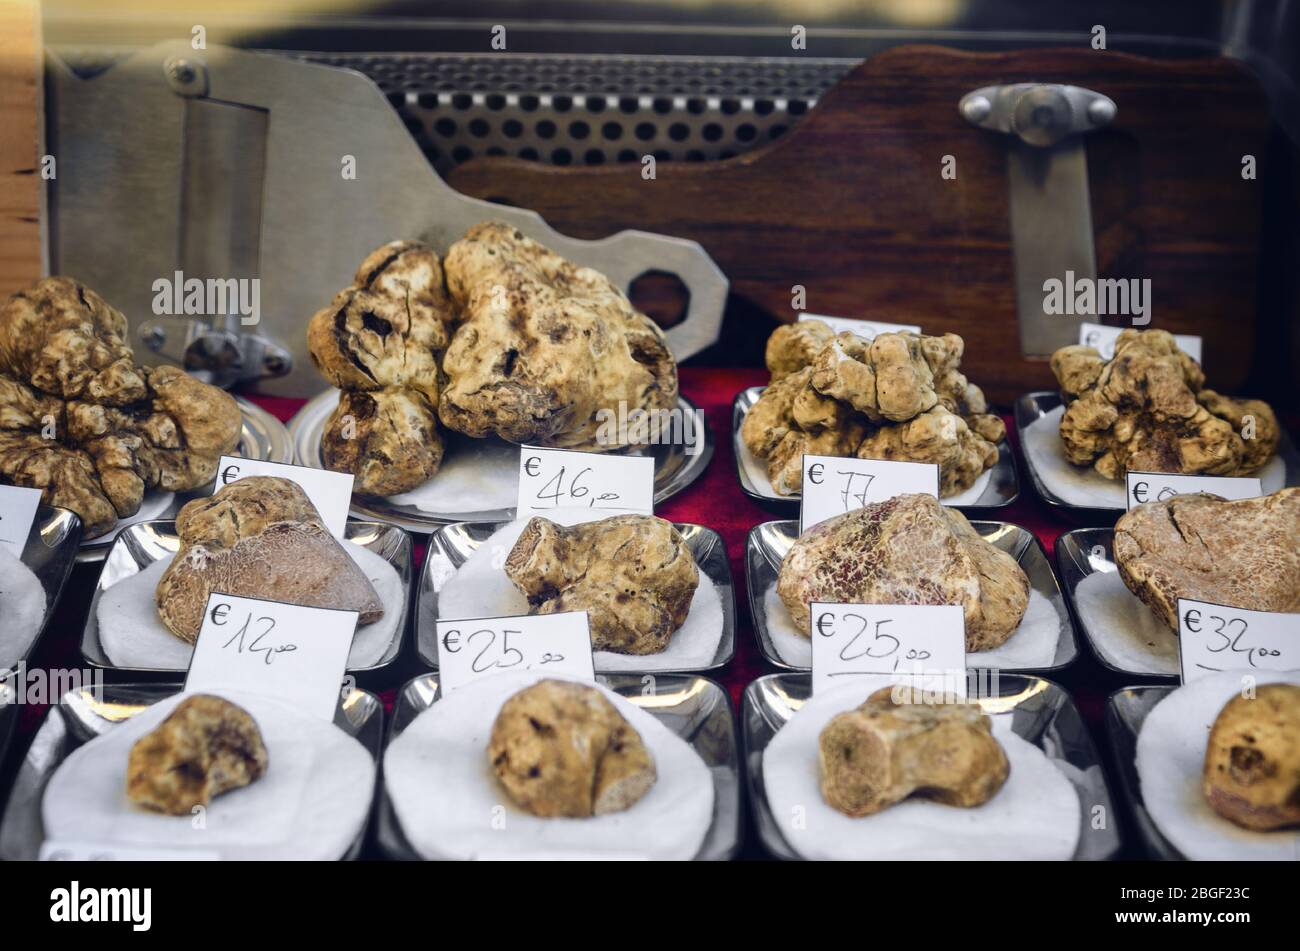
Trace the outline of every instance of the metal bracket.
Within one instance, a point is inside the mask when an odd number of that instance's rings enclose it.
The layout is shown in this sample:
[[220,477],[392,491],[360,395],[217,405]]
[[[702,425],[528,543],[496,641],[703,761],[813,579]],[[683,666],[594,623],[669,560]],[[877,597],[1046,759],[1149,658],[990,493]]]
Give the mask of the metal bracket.
[[170,362],[179,364],[198,378],[217,386],[228,387],[260,378],[284,376],[293,370],[293,357],[290,351],[278,343],[261,335],[230,329],[231,320],[222,321],[226,326],[222,327],[206,320],[184,317],[160,317],[138,324],[137,337],[147,349]]
[[1008,151],[1011,223],[1021,349],[1025,356],[1047,356],[1060,347],[1076,342],[1081,317],[1045,313],[1044,283],[1049,279],[1095,280],[1096,265],[1085,153],[1080,135],[1109,125],[1117,115],[1117,105],[1108,97],[1083,87],[1052,84],[1023,83],[982,87],[963,96],[958,107],[963,118],[979,128],[1014,136]]

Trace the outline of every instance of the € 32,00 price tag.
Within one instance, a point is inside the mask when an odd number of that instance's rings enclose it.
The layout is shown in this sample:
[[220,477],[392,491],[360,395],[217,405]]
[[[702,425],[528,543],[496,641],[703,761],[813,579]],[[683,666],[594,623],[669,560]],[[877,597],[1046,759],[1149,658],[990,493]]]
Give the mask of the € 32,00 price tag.
[[317,510],[324,525],[337,538],[344,538],[351,501],[354,476],[348,473],[342,473],[306,466],[287,464],[224,455],[219,462],[214,492],[239,479],[252,476],[279,477],[296,483],[304,492]]
[[835,333],[850,332],[868,339],[873,339],[879,334],[889,332],[908,332],[920,334],[922,329],[916,325],[901,324],[813,314],[800,314],[799,321],[816,320],[826,323]]
[[439,620],[436,625],[440,687],[445,693],[481,677],[512,671],[539,671],[591,682],[595,679],[587,612],[582,611],[511,617]]
[[1294,670],[1300,666],[1300,614],[1257,611],[1180,598],[1178,602],[1180,664],[1183,683],[1226,670],[1254,671]]
[[1177,495],[1199,493],[1214,494],[1230,500],[1237,500],[1257,497],[1263,494],[1261,480],[1257,477],[1223,477],[1135,471],[1126,471],[1126,509],[1131,509],[1147,502],[1164,501]]
[[884,674],[918,688],[966,695],[966,660],[963,610],[959,605],[893,605],[837,604],[813,602],[810,606],[813,692],[831,689],[857,676]]
[[806,454],[803,458],[803,482],[801,506],[801,533],[821,522],[846,512],[902,494],[921,493],[939,497],[939,468],[937,464],[837,457]]
[[564,508],[592,508],[627,514],[653,515],[654,475],[654,459],[648,456],[625,456],[525,446],[521,448],[516,517],[522,518]]
[[25,548],[42,494],[40,489],[0,485],[0,547],[8,550],[16,557],[21,557]]

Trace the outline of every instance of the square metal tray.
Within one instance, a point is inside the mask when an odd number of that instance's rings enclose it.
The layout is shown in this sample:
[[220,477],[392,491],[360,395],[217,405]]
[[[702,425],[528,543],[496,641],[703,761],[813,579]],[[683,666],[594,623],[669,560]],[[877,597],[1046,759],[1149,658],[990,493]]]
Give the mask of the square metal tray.
[[[698,676],[654,673],[653,693],[647,693],[643,674],[597,675],[597,682],[646,711],[690,745],[709,768],[714,781],[714,818],[695,861],[724,861],[733,857],[739,848],[741,807],[739,760],[734,720],[726,691],[714,681]],[[391,744],[411,722],[441,699],[437,674],[424,674],[408,682],[396,697],[387,744]],[[385,787],[380,790],[377,809],[377,841],[382,851],[391,859],[422,860],[403,833]]]
[[[1013,732],[1041,749],[1052,760],[1069,765],[1065,773],[1075,785],[1081,801],[1081,833],[1074,860],[1107,860],[1117,855],[1121,843],[1116,816],[1097,751],[1072,699],[1062,687],[1045,679],[1002,673],[996,681],[989,680],[990,695],[978,700],[988,714],[1013,711]],[[763,676],[746,687],[742,704],[742,746],[751,806],[762,843],[777,858],[799,861],[800,857],[787,843],[767,803],[762,768],[762,755],[774,735],[812,694],[810,674],[780,673]],[[1092,810],[1100,806],[1109,818],[1102,829],[1092,828]]]
[[1115,771],[1118,775],[1121,792],[1133,816],[1144,846],[1152,858],[1161,860],[1176,861],[1186,858],[1160,832],[1144,805],[1136,763],[1136,746],[1138,735],[1147,716],[1155,706],[1176,689],[1178,685],[1144,685],[1122,688],[1112,693],[1107,700],[1105,714],[1105,725],[1115,760]]
[[[0,824],[0,860],[37,860],[44,837],[41,803],[47,783],[62,762],[77,748],[181,689],[178,684],[123,684],[104,684],[98,698],[94,687],[81,687],[68,691],[48,710],[21,763]],[[383,745],[383,705],[375,695],[354,688],[336,709],[334,723],[364,745],[378,766]],[[365,823],[344,858],[351,859],[359,854],[369,822]]]
[[[1032,588],[1050,600],[1064,621],[1063,630],[1052,666],[1037,668],[1007,668],[1017,670],[1058,671],[1073,663],[1078,654],[1074,623],[1049,559],[1041,544],[1031,532],[1010,523],[995,521],[971,521],[971,525],[984,539],[1015,558],[1025,572]],[[786,670],[809,670],[784,662],[777,651],[768,628],[764,603],[764,593],[777,579],[782,561],[799,534],[799,520],[767,521],[751,529],[746,544],[746,577],[751,615],[756,636],[763,656],[773,665]]]
[[[77,559],[83,527],[78,516],[69,510],[42,504],[38,507],[20,559],[36,576],[45,593],[46,605],[44,617],[30,645],[18,656],[12,659],[11,668],[15,668],[30,657],[47,631],[65,584]],[[0,664],[9,663],[5,658]]]
[[[421,662],[434,670],[438,669],[436,623],[438,619],[438,593],[445,579],[458,568],[488,539],[510,521],[493,522],[458,522],[439,528],[430,536],[418,592],[416,627],[416,645]],[[657,669],[651,671],[654,675],[719,669],[731,661],[735,651],[735,593],[725,544],[716,531],[691,523],[673,523],[689,546],[699,569],[707,575],[718,590],[723,612],[723,635],[713,660],[705,667],[687,670]]]

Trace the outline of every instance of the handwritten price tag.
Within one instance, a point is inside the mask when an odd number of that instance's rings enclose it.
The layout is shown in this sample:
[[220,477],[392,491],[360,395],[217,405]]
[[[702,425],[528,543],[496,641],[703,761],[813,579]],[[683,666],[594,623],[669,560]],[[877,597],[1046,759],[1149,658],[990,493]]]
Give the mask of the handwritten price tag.
[[1300,614],[1257,611],[1180,598],[1178,602],[1180,663],[1182,682],[1187,683],[1200,677],[1226,670],[1291,670],[1300,668]]
[[906,682],[925,690],[939,690],[966,695],[966,661],[963,611],[960,606],[836,604],[813,602],[811,606],[812,680],[814,692],[834,687],[855,676],[887,674],[896,682]]
[[847,331],[872,340],[881,333],[892,332],[909,332],[921,334],[921,326],[900,324],[812,314],[801,314],[799,320],[817,320],[825,323],[838,333]]
[[1134,471],[1127,471],[1126,476],[1126,496],[1127,510],[1150,501],[1164,501],[1180,494],[1207,493],[1217,495],[1230,500],[1236,500],[1263,496],[1261,480],[1257,477],[1220,477]]
[[905,493],[924,493],[939,498],[939,466],[935,464],[837,457],[805,454],[803,458],[803,486],[801,506],[801,533],[821,522],[846,512]]
[[311,607],[212,592],[210,596],[186,680],[185,689],[194,692],[231,688],[275,697],[297,708],[332,721],[359,612]]
[[594,681],[595,677],[587,613],[583,611],[501,618],[441,620],[436,623],[441,688],[445,693],[481,677],[503,672],[535,670]]
[[278,477],[297,483],[316,508],[325,526],[337,538],[344,538],[350,506],[354,476],[348,473],[340,473],[312,467],[254,460],[231,456],[224,456],[220,459],[214,492],[226,485],[245,477],[256,476]]
[[0,547],[6,548],[16,557],[21,557],[26,545],[42,494],[39,489],[2,485],[0,489]]
[[517,508],[517,518],[545,514],[559,508],[591,508],[646,515],[653,515],[654,475],[654,459],[648,456],[625,456],[521,446]]
[[[1116,340],[1124,328],[1084,322],[1080,324],[1079,344],[1095,348],[1107,360],[1113,358]],[[1199,363],[1202,359],[1203,342],[1201,336],[1175,334],[1174,338],[1178,347]]]
[[221,858],[218,852],[211,850],[192,850],[155,847],[123,847],[115,844],[111,845],[80,841],[54,841],[48,840],[42,843],[38,855],[39,861],[217,861]]

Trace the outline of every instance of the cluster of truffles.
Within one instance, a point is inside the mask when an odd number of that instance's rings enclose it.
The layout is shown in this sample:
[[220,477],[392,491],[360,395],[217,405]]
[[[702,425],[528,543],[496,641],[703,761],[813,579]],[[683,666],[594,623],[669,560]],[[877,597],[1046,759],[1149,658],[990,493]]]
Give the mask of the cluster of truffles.
[[954,333],[936,337],[905,332],[880,334],[871,340],[847,332],[836,335],[825,322],[811,320],[780,326],[769,339],[765,354],[772,381],[746,416],[740,435],[753,455],[767,462],[769,480],[777,493],[790,496],[801,491],[803,454],[813,454],[938,464],[941,496],[955,495],[971,487],[980,475],[995,464],[1006,427],[998,417],[988,413],[983,393],[958,370],[965,343]]
[[1228,702],[1217,716],[1210,733],[1204,763],[1202,789],[1209,805],[1221,816],[1246,829],[1265,831],[1300,826],[1300,687],[1285,682],[1260,686],[1253,696],[1238,695]]
[[232,396],[171,366],[148,368],[136,364],[127,340],[127,319],[94,292],[68,277],[49,277],[10,297],[0,309],[0,480],[16,485],[41,489],[43,502],[73,510],[81,519],[88,539],[109,532],[119,519],[136,514],[147,490],[189,491],[213,479],[220,456],[236,449],[242,417]]
[[689,546],[669,521],[652,516],[622,515],[567,527],[537,516],[530,520],[506,559],[505,572],[515,586],[528,598],[531,613],[540,614],[587,611],[593,649],[640,655],[662,652],[675,632],[685,622],[700,576]]
[[1067,405],[1059,429],[1067,460],[1074,464],[1091,467],[1108,479],[1123,479],[1127,470],[1232,476],[1248,475],[1259,470],[1275,453],[1281,432],[1271,406],[1259,400],[1236,400],[1205,388],[1205,376],[1197,362],[1179,349],[1171,333],[1159,330],[1140,331],[1129,329],[1117,336],[1113,358],[1107,360],[1094,348],[1077,344],[1055,351],[1050,362]]
[[389,496],[416,488],[437,473],[445,450],[441,427],[476,438],[496,436],[512,442],[598,451],[623,448],[597,439],[600,411],[670,409],[677,400],[676,367],[661,330],[600,273],[573,264],[505,224],[484,221],[452,246],[443,262],[428,245],[404,240],[380,247],[365,259],[350,286],[310,320],[308,348],[319,371],[344,393],[327,423],[321,450],[327,468],[354,473],[356,492]]
[[1028,606],[1029,582],[1016,560],[982,538],[961,513],[924,494],[904,494],[845,513],[815,526],[796,540],[781,564],[776,589],[800,633],[809,637],[811,602],[836,603],[959,605],[963,611],[967,651],[989,650],[1003,644],[1018,627]]

